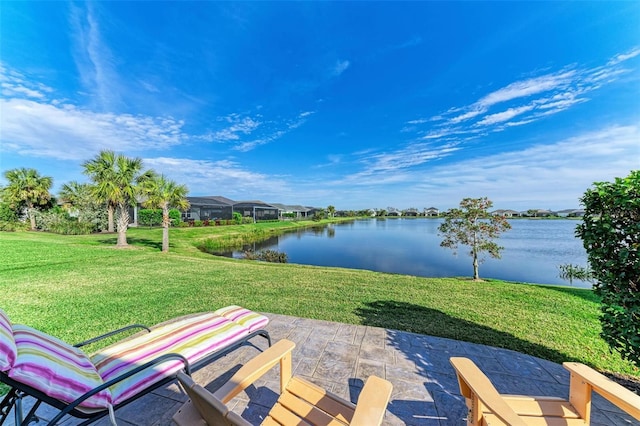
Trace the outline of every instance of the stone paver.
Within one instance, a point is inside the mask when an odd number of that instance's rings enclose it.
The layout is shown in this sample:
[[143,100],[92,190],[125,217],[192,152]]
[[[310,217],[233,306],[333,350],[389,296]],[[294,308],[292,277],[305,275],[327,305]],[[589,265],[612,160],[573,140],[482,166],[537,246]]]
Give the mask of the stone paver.
[[[367,326],[359,326],[312,320],[266,313],[271,320],[267,328],[275,342],[285,337],[297,343],[293,355],[294,373],[351,401],[356,401],[367,377],[373,374],[390,380],[394,387],[384,423],[388,425],[465,425],[467,409],[459,390],[454,371],[449,362],[449,356],[463,356],[473,359],[494,383],[499,392],[567,397],[569,373],[558,364],[513,351],[452,340]],[[171,424],[171,417],[187,398],[175,383],[151,393],[115,412],[119,425],[157,426]],[[254,424],[258,424],[277,398],[279,373],[277,367],[232,401],[233,410]],[[258,353],[255,347],[246,346],[194,373],[194,379],[213,392],[247,361]],[[640,425],[601,397],[594,395],[592,425]],[[50,407],[43,407],[37,412],[43,419],[52,418],[56,411]],[[253,341],[259,349],[265,349],[267,343],[258,338]],[[65,420],[64,425],[76,425],[78,420],[70,418]],[[95,424],[108,426],[108,419],[102,419]]]

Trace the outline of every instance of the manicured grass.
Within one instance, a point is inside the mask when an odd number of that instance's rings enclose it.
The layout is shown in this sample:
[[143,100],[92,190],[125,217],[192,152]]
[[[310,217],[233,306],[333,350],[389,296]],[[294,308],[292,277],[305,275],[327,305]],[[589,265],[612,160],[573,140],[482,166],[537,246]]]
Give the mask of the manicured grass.
[[[215,257],[201,252],[194,246],[203,240],[230,232],[252,231],[253,225],[227,227],[177,228],[170,231],[171,253],[160,253],[161,229],[130,229],[128,235],[132,248],[115,249],[115,235],[65,236],[34,232],[0,233],[0,305],[13,321],[28,324],[73,343],[132,322],[152,324],[180,315],[236,304],[259,311],[349,323],[379,326],[507,348],[558,362],[573,360],[583,362],[603,371],[615,372],[638,377],[640,371],[610,351],[599,335],[598,300],[590,290],[565,287],[522,285],[496,281],[478,283],[465,279],[424,278],[346,269],[264,263]],[[274,223],[256,227],[283,227]]]

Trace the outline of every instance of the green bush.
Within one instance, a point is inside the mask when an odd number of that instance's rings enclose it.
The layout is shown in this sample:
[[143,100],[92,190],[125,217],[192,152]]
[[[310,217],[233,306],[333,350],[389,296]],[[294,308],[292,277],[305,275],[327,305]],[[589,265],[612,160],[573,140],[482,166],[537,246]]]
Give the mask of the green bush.
[[194,220],[193,222],[193,226],[196,227],[202,227],[203,225],[203,221],[201,220]]
[[69,215],[65,210],[56,207],[44,212],[36,211],[36,220],[37,228],[44,231],[67,235],[84,235],[92,233],[94,230],[94,224],[89,222],[80,222],[77,218],[71,217]]
[[18,214],[15,209],[12,209],[9,204],[5,203],[0,203],[0,221],[7,222],[17,222],[18,220]]
[[182,222],[181,219],[181,213],[179,210],[175,209],[170,209],[169,212],[169,216],[171,224],[171,226],[180,226],[178,225]]
[[582,224],[577,226],[576,235],[580,237],[587,252],[591,270],[595,279],[594,292],[602,299],[601,312],[602,336],[609,346],[619,351],[621,356],[640,367],[640,180],[640,169],[625,178],[616,178],[614,182],[595,182],[593,188],[587,190],[581,200],[586,209]]
[[232,216],[233,220],[236,224],[241,224],[243,220],[241,213],[237,212],[233,212]]
[[138,212],[138,223],[142,225],[149,226],[160,226],[162,223],[162,209],[140,209]]

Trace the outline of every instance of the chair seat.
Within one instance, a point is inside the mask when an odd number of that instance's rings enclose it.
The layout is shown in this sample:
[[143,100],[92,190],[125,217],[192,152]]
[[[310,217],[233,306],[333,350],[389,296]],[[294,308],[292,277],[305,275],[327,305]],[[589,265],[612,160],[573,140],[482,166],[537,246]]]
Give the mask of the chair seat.
[[204,425],[247,426],[251,424],[232,410],[227,404],[235,397],[276,365],[280,365],[280,396],[261,425],[274,426],[292,425],[301,426],[311,425],[326,426],[373,426],[381,424],[392,392],[392,383],[373,375],[368,378],[360,394],[358,404],[355,405],[299,377],[292,376],[292,364],[291,353],[295,346],[293,342],[283,339],[245,364],[224,384],[213,395],[182,372],[176,376],[190,398],[172,418],[179,426]]
[[[299,424],[305,422],[321,425],[349,425],[354,415],[355,405],[301,378],[293,376],[267,417],[278,425],[287,424]],[[266,421],[262,424],[272,424]]]

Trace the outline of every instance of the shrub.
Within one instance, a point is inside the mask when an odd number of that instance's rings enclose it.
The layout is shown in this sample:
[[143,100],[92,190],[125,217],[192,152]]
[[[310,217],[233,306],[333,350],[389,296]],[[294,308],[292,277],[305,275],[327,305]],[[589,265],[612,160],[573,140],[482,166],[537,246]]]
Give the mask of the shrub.
[[244,224],[252,224],[254,223],[254,219],[252,217],[248,216],[246,217],[242,217],[241,223]]
[[194,220],[193,222],[193,226],[196,227],[202,227],[203,225],[203,221],[201,220]]
[[180,223],[182,223],[182,217],[181,212],[177,209],[170,209],[169,212],[169,216],[171,224],[171,226],[179,226]]
[[183,227],[188,227],[190,226],[190,222],[179,222],[178,225],[178,227],[185,228]]
[[640,182],[640,169],[625,178],[616,178],[614,182],[595,182],[593,188],[587,190],[581,200],[585,208],[583,223],[577,226],[576,235],[580,237],[586,250],[592,273],[597,281],[594,285],[594,291],[602,300],[601,312],[602,336],[609,346],[619,351],[622,357],[640,366]]
[[203,221],[203,226],[210,226],[210,221],[207,219]]
[[18,220],[18,214],[15,209],[12,209],[9,204],[5,203],[0,203],[0,221],[7,222],[17,222]]
[[287,254],[283,252],[279,252],[275,250],[265,250],[257,252],[252,250],[248,250],[244,252],[244,258],[251,260],[259,260],[267,262],[276,263],[287,263]]
[[84,235],[92,233],[94,229],[94,224],[87,222],[81,222],[76,218],[70,217],[67,212],[59,208],[54,208],[45,212],[36,212],[36,221],[38,229],[45,231],[66,235]]
[[138,212],[138,221],[141,225],[152,226],[158,226],[162,224],[162,209],[140,209]]
[[236,224],[241,224],[243,220],[243,219],[242,215],[238,212],[233,212],[232,216],[233,220]]

